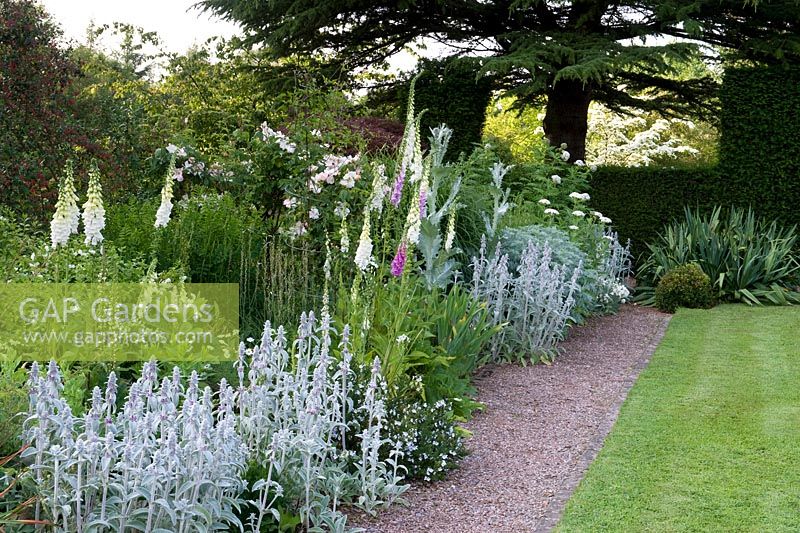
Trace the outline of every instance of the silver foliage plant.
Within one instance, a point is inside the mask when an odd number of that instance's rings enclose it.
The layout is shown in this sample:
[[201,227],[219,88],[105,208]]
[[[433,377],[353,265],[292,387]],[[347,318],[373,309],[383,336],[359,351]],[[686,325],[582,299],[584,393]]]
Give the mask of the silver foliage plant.
[[540,247],[531,241],[522,254],[516,273],[509,271],[507,255],[503,255],[499,242],[493,255],[487,256],[487,243],[484,235],[478,257],[473,258],[473,275],[471,291],[473,297],[488,304],[495,325],[506,324],[505,328],[490,341],[490,361],[501,362],[515,359],[522,362],[539,359],[550,360],[556,355],[556,345],[563,337],[575,303],[581,267],[575,268],[570,274],[565,266],[555,264],[552,260],[552,251],[547,244]]
[[[195,371],[184,384],[179,368],[159,381],[155,362],[145,363],[141,377],[132,384],[122,409],[116,410],[117,378],[111,373],[105,392],[95,387],[88,412],[75,417],[63,396],[63,386],[58,367],[52,361],[44,374],[34,362],[30,372],[30,407],[24,436],[31,444],[25,452],[40,494],[35,517],[51,520],[57,530],[73,532],[96,531],[214,531],[234,529],[258,531],[267,516],[281,518],[275,503],[281,496],[297,503],[303,524],[307,530],[346,531],[346,517],[338,508],[343,503],[353,504],[370,512],[395,500],[405,489],[395,451],[386,462],[379,460],[380,448],[389,444],[381,433],[385,426],[384,387],[378,362],[372,367],[363,405],[354,405],[347,392],[356,384],[349,351],[349,326],[342,328],[336,360],[331,352],[335,331],[325,310],[320,321],[311,313],[303,315],[296,339],[290,343],[282,326],[275,330],[267,323],[260,342],[248,350],[242,345],[236,367],[240,384],[235,388],[222,379],[217,392],[199,386]],[[356,449],[347,449],[348,417],[358,410],[367,421],[354,440]],[[268,473],[249,488],[255,499],[245,499],[247,484],[244,479],[248,464],[259,464]],[[233,511],[241,509],[250,510],[243,525]]]
[[105,393],[95,387],[89,409],[83,417],[74,416],[62,395],[63,386],[58,367],[51,361],[45,376],[33,363],[30,373],[30,407],[25,436],[31,445],[23,454],[32,459],[31,470],[41,495],[35,509],[36,519],[47,517],[59,531],[210,531],[227,529],[226,525],[237,522],[232,510],[237,496],[244,488],[242,478],[248,453],[236,431],[233,389],[223,382],[215,395],[210,388],[199,389],[197,373],[193,373],[185,387],[178,369],[159,382],[155,362],[146,363],[140,378],[131,385],[126,402],[119,412],[116,408],[116,375],[110,374]]
[[[279,480],[290,480],[301,489],[299,494],[287,494],[301,503],[299,513],[306,529],[315,526],[330,531],[344,531],[346,518],[339,510],[341,503],[353,503],[371,513],[378,507],[391,503],[405,490],[397,462],[391,458],[385,462],[378,459],[381,447],[389,444],[381,435],[385,422],[384,396],[385,390],[377,357],[372,367],[363,405],[353,405],[349,390],[357,385],[351,363],[349,326],[345,325],[341,334],[338,361],[332,357],[331,349],[335,332],[325,310],[319,321],[313,313],[303,314],[295,341],[290,344],[282,327],[274,331],[268,322],[259,344],[251,349],[249,364],[243,346],[237,368],[240,382],[237,406],[240,431],[248,449],[253,451],[258,462],[268,466],[268,476],[253,486],[259,495],[259,499],[250,502],[257,511],[248,518],[252,531],[258,531],[267,513],[276,513],[273,504],[279,496],[286,495]],[[358,448],[347,449],[348,422],[357,409],[365,416],[366,424],[357,436]]]

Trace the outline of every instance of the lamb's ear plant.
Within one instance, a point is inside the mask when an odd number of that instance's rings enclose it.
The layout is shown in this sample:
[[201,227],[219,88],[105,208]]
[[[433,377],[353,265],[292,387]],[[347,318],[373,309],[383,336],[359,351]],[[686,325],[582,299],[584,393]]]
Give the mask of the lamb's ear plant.
[[34,520],[48,519],[58,531],[78,532],[104,530],[127,531],[214,531],[233,526],[242,527],[234,513],[243,485],[242,478],[248,452],[236,432],[232,400],[233,391],[223,379],[216,394],[207,387],[201,391],[195,372],[184,387],[179,370],[159,381],[155,362],[145,364],[140,378],[131,385],[122,409],[117,411],[117,383],[115,374],[110,375],[105,392],[95,387],[89,409],[84,416],[75,416],[62,395],[63,387],[58,367],[51,361],[45,376],[33,363],[30,374],[30,407],[25,436],[30,444],[22,456],[31,462],[30,470],[39,492],[34,514]]
[[486,256],[486,240],[483,239],[479,256],[473,259],[472,295],[488,304],[494,324],[508,323],[508,327],[491,341],[491,360],[498,361],[515,360],[522,363],[540,360],[551,361],[557,353],[556,343],[564,337],[579,288],[580,265],[569,274],[563,265],[553,264],[552,251],[547,244],[541,247],[531,241],[521,256],[516,274],[509,272],[507,256],[503,254],[499,243],[492,258]]
[[[325,528],[341,532],[347,521],[340,509],[343,504],[354,504],[370,512],[395,500],[406,489],[401,483],[401,474],[392,463],[379,460],[379,450],[389,444],[382,435],[384,411],[379,363],[376,359],[369,386],[372,391],[363,405],[353,405],[350,389],[356,385],[356,374],[351,366],[350,327],[346,325],[338,333],[325,307],[320,318],[313,313],[302,315],[295,341],[290,342],[283,327],[274,330],[268,322],[260,342],[251,348],[242,347],[237,369],[239,385],[236,395],[236,408],[239,430],[248,449],[252,451],[251,460],[260,464],[267,472],[266,478],[252,486],[258,496],[249,502],[251,514],[246,521],[255,532],[269,515],[280,519],[280,511],[274,506],[279,497],[296,511],[306,529]],[[355,438],[358,448],[348,448],[348,421],[356,412],[365,414],[369,423]]]

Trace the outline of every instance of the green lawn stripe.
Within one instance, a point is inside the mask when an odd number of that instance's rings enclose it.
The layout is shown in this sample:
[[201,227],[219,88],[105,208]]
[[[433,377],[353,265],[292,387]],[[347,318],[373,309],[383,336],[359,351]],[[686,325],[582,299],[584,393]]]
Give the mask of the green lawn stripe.
[[604,531],[637,532],[739,531],[746,532],[800,531],[800,308],[727,305],[710,310],[681,310],[672,321],[665,338],[623,405],[619,418],[604,447],[571,500],[557,530],[561,532]]

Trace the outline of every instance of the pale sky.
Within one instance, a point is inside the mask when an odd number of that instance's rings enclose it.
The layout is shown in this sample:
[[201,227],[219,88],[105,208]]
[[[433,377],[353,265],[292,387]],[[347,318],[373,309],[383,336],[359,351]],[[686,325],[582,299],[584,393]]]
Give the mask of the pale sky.
[[[147,31],[155,31],[159,36],[168,52],[183,53],[194,44],[201,44],[211,37],[220,36],[229,37],[240,32],[235,24],[216,18],[191,7],[200,0],[39,0],[63,30],[65,38],[84,43],[87,28],[92,21],[97,25],[110,24],[114,22],[130,23]],[[412,70],[417,61],[405,51],[390,59],[390,70]],[[424,57],[438,57],[444,51],[444,47],[432,41],[428,50],[421,52]]]
[[201,43],[210,37],[220,35],[228,37],[238,32],[236,26],[228,22],[202,14],[192,7],[198,0],[40,0],[44,7],[62,27],[66,38],[85,41],[85,31],[91,21],[98,25],[120,22],[129,23],[149,31],[156,31],[164,43],[167,50],[173,52],[184,52],[195,43]]

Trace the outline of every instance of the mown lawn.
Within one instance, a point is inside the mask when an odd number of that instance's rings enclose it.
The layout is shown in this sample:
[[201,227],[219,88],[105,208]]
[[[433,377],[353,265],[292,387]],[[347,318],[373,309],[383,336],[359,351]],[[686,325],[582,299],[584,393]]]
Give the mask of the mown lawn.
[[557,531],[669,532],[674,531],[747,532],[800,531],[800,307],[774,307],[752,308],[741,305],[726,305],[710,310],[679,310],[648,368],[642,373],[622,409],[618,421],[585,478],[569,502]]

